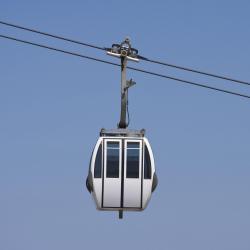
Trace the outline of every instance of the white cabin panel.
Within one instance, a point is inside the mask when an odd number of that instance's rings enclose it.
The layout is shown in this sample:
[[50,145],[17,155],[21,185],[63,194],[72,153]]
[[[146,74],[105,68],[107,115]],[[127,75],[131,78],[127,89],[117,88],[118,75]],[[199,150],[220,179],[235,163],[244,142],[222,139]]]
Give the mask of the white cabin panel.
[[144,178],[143,183],[143,201],[142,208],[145,209],[147,205],[150,200],[151,196],[152,182],[151,180],[145,180]]
[[94,184],[93,187],[94,187],[93,190],[93,195],[96,202],[96,205],[99,210],[101,208],[102,196],[102,179],[100,178],[96,179],[98,178],[94,178],[93,183]]

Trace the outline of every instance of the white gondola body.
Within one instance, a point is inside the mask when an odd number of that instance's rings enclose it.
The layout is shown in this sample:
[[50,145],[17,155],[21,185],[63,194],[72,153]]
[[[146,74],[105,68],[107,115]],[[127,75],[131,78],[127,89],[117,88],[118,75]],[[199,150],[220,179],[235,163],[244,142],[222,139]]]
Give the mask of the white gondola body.
[[136,136],[120,136],[100,136],[93,151],[90,163],[89,172],[87,180],[89,186],[89,190],[93,196],[97,209],[102,210],[120,210],[141,211],[145,209],[157,184],[157,178],[155,172],[155,165],[153,153],[150,145],[148,141],[144,136],[140,137]]

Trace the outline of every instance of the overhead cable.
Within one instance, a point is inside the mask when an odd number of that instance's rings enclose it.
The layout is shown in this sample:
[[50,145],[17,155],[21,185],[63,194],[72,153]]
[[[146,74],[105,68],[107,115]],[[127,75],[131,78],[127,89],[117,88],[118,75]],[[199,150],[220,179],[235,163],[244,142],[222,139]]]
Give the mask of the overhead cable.
[[106,50],[106,48],[98,46],[92,44],[79,41],[68,38],[63,37],[58,35],[52,34],[45,32],[40,31],[38,30],[25,27],[18,25],[5,22],[4,22],[0,20],[0,24],[1,24],[12,27],[20,29],[31,32],[39,34],[50,37],[65,41],[89,47],[101,50]]
[[139,59],[153,63],[170,67],[182,70],[191,72],[216,78],[229,81],[246,85],[250,86],[250,82],[235,79],[225,76],[223,76],[211,73],[205,72],[198,70],[185,67],[172,64],[155,60],[151,59],[141,56],[139,56]]
[[[250,96],[243,94],[231,91],[213,87],[203,84],[201,84],[186,80],[177,78],[170,76],[157,73],[149,71],[142,69],[131,67],[126,67],[129,69],[143,73],[144,73],[156,76],[163,78],[170,79],[176,81],[180,83],[184,83],[208,89],[225,93],[250,99]],[[32,42],[20,39],[13,37],[2,35],[0,35],[0,38],[4,38],[10,40],[22,43],[47,49],[53,51],[61,52],[62,53],[87,59],[96,61],[115,66],[119,66],[120,68],[121,64],[115,63],[97,58],[92,57],[73,52],[68,51],[52,47],[45,45]]]
[[[161,65],[178,69],[190,72],[199,74],[224,80],[229,81],[240,84],[242,84],[250,86],[250,82],[245,81],[231,78],[231,77],[224,76],[203,71],[186,67],[168,63],[169,62],[164,62],[156,60],[155,60],[142,56],[139,55],[138,58],[145,61]],[[43,35],[61,40],[84,46],[106,51],[108,50],[107,48],[98,46],[92,44],[79,41],[69,38],[64,37],[57,35],[44,32],[34,29],[6,22],[0,20],[0,24],[27,31]]]

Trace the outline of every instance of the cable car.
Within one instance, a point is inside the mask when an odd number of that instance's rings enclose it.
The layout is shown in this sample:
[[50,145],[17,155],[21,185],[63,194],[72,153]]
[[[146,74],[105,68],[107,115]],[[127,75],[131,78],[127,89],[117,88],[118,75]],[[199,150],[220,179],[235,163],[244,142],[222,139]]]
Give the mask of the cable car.
[[120,45],[114,43],[112,48],[107,51],[108,55],[120,57],[121,61],[121,106],[120,121],[117,129],[109,130],[102,129],[98,140],[93,151],[90,162],[89,171],[86,181],[86,185],[88,190],[92,195],[96,204],[97,209],[104,210],[119,211],[119,218],[123,218],[123,211],[141,211],[145,209],[150,199],[152,193],[155,189],[157,185],[157,177],[155,171],[155,165],[153,153],[150,145],[145,135],[145,130],[133,130],[127,129],[129,123],[126,122],[128,107],[128,89],[136,84],[132,79],[126,81],[126,69],[128,60],[138,62],[138,50],[131,47],[130,41],[127,37]]
[[100,210],[104,210],[119,211],[119,218],[122,218],[122,211],[141,211],[145,209],[150,199],[152,193],[155,189],[157,185],[157,177],[155,171],[155,165],[153,153],[149,142],[145,136],[145,130],[136,131],[136,130],[121,129],[109,130],[101,129],[100,136],[94,148],[90,162],[89,173],[86,182],[87,189],[92,195],[96,204],[96,208]]

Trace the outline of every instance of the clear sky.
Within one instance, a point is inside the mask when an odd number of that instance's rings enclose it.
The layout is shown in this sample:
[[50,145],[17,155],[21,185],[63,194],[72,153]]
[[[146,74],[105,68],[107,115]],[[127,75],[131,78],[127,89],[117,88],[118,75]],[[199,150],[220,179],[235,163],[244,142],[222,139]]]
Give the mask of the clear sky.
[[[178,83],[168,80],[129,71],[128,78],[132,77],[138,84],[130,90],[130,104],[131,128],[139,129],[144,128],[153,148],[159,180],[159,184],[147,209],[140,213],[124,213],[124,220],[118,220],[117,213],[97,211],[91,197],[84,186],[87,173],[90,155],[101,128],[115,128],[119,118],[120,106],[120,73],[118,68],[49,51],[0,39],[0,236],[0,249],[4,250],[133,249],[206,250],[250,250],[250,101],[245,99]],[[132,44],[144,56],[250,81],[249,63],[250,45],[250,1],[215,1],[89,1],[53,1],[9,0],[0,2],[0,19],[22,25],[107,47],[120,42],[127,36],[131,36]],[[117,62],[116,58],[110,58],[102,52],[0,26],[1,33]],[[248,94],[250,88],[140,62],[130,65]]]

